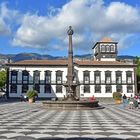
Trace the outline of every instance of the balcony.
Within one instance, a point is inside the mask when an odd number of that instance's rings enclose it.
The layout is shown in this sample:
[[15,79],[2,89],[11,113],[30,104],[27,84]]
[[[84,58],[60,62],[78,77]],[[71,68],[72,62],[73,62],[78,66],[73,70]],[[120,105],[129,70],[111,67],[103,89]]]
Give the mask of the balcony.
[[[73,81],[73,84],[78,85],[133,85],[134,83],[134,81],[130,82],[125,81],[119,82],[118,83],[115,81],[107,82],[107,84],[105,80],[101,80],[103,81],[94,82],[96,81]],[[67,85],[67,81],[56,81],[46,82],[45,84],[45,80],[40,80],[39,83],[37,83],[35,84],[45,85],[49,84],[54,85]],[[34,84],[33,80],[29,80],[28,82],[24,81],[24,82],[21,80],[17,80],[17,82],[15,81],[11,82],[10,80],[9,83],[11,84],[15,84],[20,85],[25,84],[34,85],[35,83]]]
[[84,81],[80,81],[80,84],[83,85],[89,84],[90,85],[120,85],[118,84],[122,85],[126,85],[131,84],[131,85],[134,84],[134,81],[130,82],[132,83],[128,83],[127,81],[124,81],[116,83],[116,81],[112,81],[108,82],[110,81],[106,82],[105,80],[101,80],[103,81],[98,82],[100,81],[97,82],[93,81],[88,82],[88,83]]
[[[59,85],[67,84],[67,81],[57,81],[45,82],[45,80],[40,80],[38,84],[37,82],[36,84],[45,85],[49,84],[56,85],[58,84]],[[18,79],[16,83],[16,81],[11,81],[10,79],[9,83],[11,84],[15,84],[20,85],[25,84],[34,85],[35,84],[33,80],[25,81],[19,80]],[[73,81],[73,85],[74,84],[80,83],[77,81]]]

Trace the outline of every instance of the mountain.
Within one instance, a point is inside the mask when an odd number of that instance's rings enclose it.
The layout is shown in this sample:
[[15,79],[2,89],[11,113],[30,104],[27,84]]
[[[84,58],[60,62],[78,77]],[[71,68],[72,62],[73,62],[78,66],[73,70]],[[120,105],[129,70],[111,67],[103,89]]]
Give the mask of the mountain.
[[[86,54],[82,55],[75,55],[74,58],[83,59],[92,59],[93,57],[93,55],[91,54]],[[121,55],[117,56],[118,61],[119,60],[130,59],[135,59],[136,57],[137,56],[124,55]]]
[[[65,59],[68,57],[57,57],[49,55],[43,55],[35,53],[20,53],[18,54],[0,54],[0,60],[7,60],[9,59],[14,62],[26,60],[31,60],[35,59],[40,60],[46,59],[50,60],[59,59]],[[93,57],[93,55],[91,54],[86,54],[82,55],[74,55],[74,58],[77,59],[92,59]],[[136,56],[125,55],[122,55],[118,56],[119,61],[121,58],[121,60],[124,59],[134,59],[135,57]]]
[[74,58],[81,59],[92,59],[93,55],[91,54],[85,54],[83,55],[74,55]]
[[31,60],[36,59],[37,60],[50,59],[48,60],[59,59],[63,57],[56,57],[49,55],[42,55],[35,53],[20,53],[18,54],[5,54],[7,55],[3,54],[0,54],[0,59],[7,59],[8,60],[9,59],[14,62],[16,62],[26,60]]
[[135,56],[125,55],[121,55],[116,58],[121,59],[135,59],[137,57]]

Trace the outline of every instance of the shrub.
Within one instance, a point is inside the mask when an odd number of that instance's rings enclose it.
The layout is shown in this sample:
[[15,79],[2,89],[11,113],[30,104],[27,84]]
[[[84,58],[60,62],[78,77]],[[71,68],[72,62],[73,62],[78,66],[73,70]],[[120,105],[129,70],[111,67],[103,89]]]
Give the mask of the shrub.
[[5,86],[6,82],[6,71],[2,70],[1,72],[0,70],[0,87],[2,90]]
[[29,90],[28,89],[27,94],[28,99],[32,99],[36,97],[34,96],[38,96],[38,95],[36,90]]
[[122,94],[119,92],[114,92],[113,95],[113,99],[117,100],[121,100]]

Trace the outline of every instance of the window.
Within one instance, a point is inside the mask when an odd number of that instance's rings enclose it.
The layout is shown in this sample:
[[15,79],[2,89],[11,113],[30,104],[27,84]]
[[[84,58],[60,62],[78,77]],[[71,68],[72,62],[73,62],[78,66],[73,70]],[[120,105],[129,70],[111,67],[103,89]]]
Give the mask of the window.
[[28,85],[24,84],[23,86],[22,84],[22,93],[26,93],[28,90]]
[[90,93],[90,86],[88,85],[84,85],[84,93]]
[[11,83],[12,83],[16,84],[17,82],[17,71],[11,71]]
[[45,71],[45,82],[46,84],[51,83],[51,71]]
[[51,85],[49,84],[47,85],[45,85],[45,93],[51,93]]
[[121,85],[117,85],[116,88],[116,92],[124,92],[122,90],[122,86]]
[[110,46],[108,45],[106,45],[106,52],[110,52]]
[[77,72],[74,72],[74,77],[73,82],[76,83],[77,81]]
[[95,84],[99,84],[101,81],[100,71],[95,71],[94,74],[94,80]]
[[128,85],[127,88],[127,93],[133,93],[133,86],[132,85]]
[[95,53],[98,53],[98,47],[95,48]]
[[22,71],[22,83],[24,84],[28,84],[29,80],[29,75],[28,71],[24,70],[26,71]]
[[60,85],[56,85],[56,93],[62,93],[62,86]]
[[115,52],[115,46],[113,45],[109,46],[111,47],[111,52]]
[[56,71],[56,83],[58,84],[62,84],[62,71]]
[[101,86],[99,85],[95,85],[95,93],[101,93]]
[[34,84],[39,84],[40,82],[40,72],[38,71],[34,71]]
[[85,84],[89,84],[90,82],[90,72],[88,71],[84,71],[83,74],[84,80],[83,80]]
[[101,52],[105,52],[105,45],[101,45]]
[[105,74],[105,82],[106,84],[110,84],[111,82],[111,72],[110,71],[106,71]]
[[106,88],[106,93],[112,93],[112,86],[111,85],[107,85]]
[[126,74],[126,82],[129,84],[133,83],[132,82],[132,72],[131,71],[127,71]]
[[121,84],[122,82],[122,72],[120,71],[116,71],[116,84]]
[[17,93],[17,85],[16,84],[12,84],[10,88],[10,92],[13,93]]
[[39,94],[40,92],[40,85],[39,84],[35,84],[33,88],[35,89],[33,90],[36,90]]

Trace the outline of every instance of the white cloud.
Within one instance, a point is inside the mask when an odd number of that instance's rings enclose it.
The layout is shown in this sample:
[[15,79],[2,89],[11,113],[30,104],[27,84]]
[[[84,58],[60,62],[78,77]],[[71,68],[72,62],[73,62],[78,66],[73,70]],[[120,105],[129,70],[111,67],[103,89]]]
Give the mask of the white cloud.
[[7,3],[2,3],[0,6],[0,33],[1,37],[3,35],[10,35],[11,33],[11,27],[10,27],[13,22],[15,23],[17,21],[18,23],[20,19],[21,19],[19,14],[18,11],[14,10],[11,10],[7,8]]
[[4,2],[0,7],[0,35],[9,35],[10,33],[11,32],[9,27],[4,20],[4,19],[6,15],[6,11],[7,11],[5,7],[5,6]]
[[[126,49],[130,47],[133,47],[134,43],[135,45],[134,39],[135,41],[134,37],[135,39],[137,35],[133,34],[128,34],[126,35],[119,40],[118,44],[118,48],[121,49]],[[129,40],[129,44],[128,42]]]
[[[112,37],[116,41],[126,39],[129,34],[135,34],[136,32],[140,32],[140,14],[139,9],[131,6],[127,4],[120,2],[113,2],[108,5],[104,5],[104,0],[72,0],[66,4],[60,9],[52,8],[49,16],[39,16],[36,14],[25,14],[22,19],[20,28],[19,26],[13,40],[12,44],[16,46],[29,47],[36,48],[40,48],[48,46],[53,39],[57,38],[59,41],[59,45],[57,44],[57,40],[54,44],[55,47],[51,47],[54,49],[60,49],[61,51],[62,45],[66,46],[68,41],[66,32],[70,24],[74,30],[74,36],[73,40],[74,44],[77,49],[83,49],[87,50],[91,49],[93,42],[98,41],[104,36],[108,36]],[[63,43],[60,46],[60,40]],[[51,14],[54,12],[56,14]]]
[[5,22],[4,22],[2,18],[0,18],[0,35],[9,35],[11,31],[10,30],[9,26],[7,26]]

